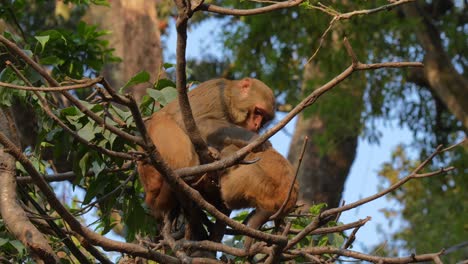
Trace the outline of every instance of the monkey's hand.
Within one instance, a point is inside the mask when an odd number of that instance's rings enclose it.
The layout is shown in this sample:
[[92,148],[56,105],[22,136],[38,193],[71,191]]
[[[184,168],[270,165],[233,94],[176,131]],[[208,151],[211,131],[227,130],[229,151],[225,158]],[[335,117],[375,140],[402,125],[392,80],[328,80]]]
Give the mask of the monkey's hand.
[[[248,141],[241,139],[230,138],[230,137],[225,138],[224,143],[226,145],[234,145],[240,148],[244,147],[250,143],[254,140],[259,137],[259,135],[255,135]],[[266,141],[259,146],[253,149],[252,152],[262,152],[266,150],[267,149],[272,148],[272,143],[271,145],[270,141]]]
[[208,147],[209,155],[215,160],[219,160],[221,158],[221,154],[220,153],[216,148],[209,146]]

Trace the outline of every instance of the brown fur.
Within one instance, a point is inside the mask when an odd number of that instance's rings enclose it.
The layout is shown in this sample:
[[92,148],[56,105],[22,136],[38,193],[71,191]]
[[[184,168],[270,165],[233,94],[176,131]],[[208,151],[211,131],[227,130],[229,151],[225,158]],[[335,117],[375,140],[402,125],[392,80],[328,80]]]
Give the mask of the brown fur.
[[[252,78],[245,78],[237,81],[232,81],[224,79],[216,79],[202,83],[188,94],[193,114],[202,135],[209,145],[221,151],[223,155],[229,154],[258,136],[257,130],[261,127],[249,126],[253,115],[259,116],[256,112],[257,108],[261,110],[261,125],[274,117],[274,95],[270,88],[260,81]],[[257,163],[250,165],[238,165],[227,170],[220,179],[221,193],[224,202],[230,209],[251,208],[256,208],[256,212],[249,220],[248,225],[254,228],[258,228],[262,225],[279,209],[286,198],[293,177],[293,173],[290,163],[276,151],[272,149],[270,143],[266,141],[265,145],[247,156],[247,160],[261,158]],[[192,166],[199,164],[198,158],[188,136],[185,131],[180,109],[176,100],[158,112],[154,114],[147,123],[147,128],[153,142],[169,165],[173,169]],[[150,165],[139,163],[138,168],[146,193],[146,202],[156,216],[160,216],[172,209],[176,204],[176,199],[169,187],[158,172]],[[284,210],[284,215],[292,209],[297,199],[297,183]],[[208,198],[214,204],[218,204],[220,197],[216,199]],[[246,239],[246,246],[250,245],[250,240]],[[240,142],[241,144],[235,144],[231,142]]]
[[[154,114],[145,124],[149,133],[150,138],[157,147],[162,157],[172,169],[194,166],[199,164],[198,157],[190,140],[187,135],[168,114],[161,111]],[[177,204],[176,199],[171,190],[168,184],[157,170],[151,165],[141,161],[138,164],[138,172],[146,194],[145,201],[150,208],[154,216],[158,219],[162,219],[164,213],[168,212],[174,208]]]
[[[272,148],[268,148],[260,152],[251,153],[247,155],[246,160],[250,160],[259,159],[256,163],[248,165],[239,165],[229,168],[220,180],[221,194],[223,201],[229,209],[256,208],[255,212],[248,221],[247,225],[258,230],[269,218],[279,210],[283,203],[287,198],[291,183],[294,179],[294,171],[291,164],[280,154]],[[297,200],[298,190],[298,184],[295,182],[290,196],[280,216],[284,216],[293,209]],[[222,150],[222,156],[226,156],[240,148],[236,146],[231,145]],[[251,238],[246,238],[244,247],[249,248],[252,241]]]

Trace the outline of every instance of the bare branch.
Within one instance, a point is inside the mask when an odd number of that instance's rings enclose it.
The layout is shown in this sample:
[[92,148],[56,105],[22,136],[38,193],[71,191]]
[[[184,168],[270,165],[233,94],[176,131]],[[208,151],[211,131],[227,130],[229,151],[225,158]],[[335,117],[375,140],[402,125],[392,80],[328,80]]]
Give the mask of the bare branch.
[[256,139],[251,142],[247,145],[224,159],[207,164],[189,168],[184,168],[176,170],[176,173],[181,176],[195,175],[201,173],[215,171],[220,169],[224,169],[234,164],[239,160],[245,157],[247,154],[267,140],[281,129],[303,110],[314,103],[321,96],[333,88],[348,77],[354,72],[364,70],[384,68],[418,67],[423,67],[423,64],[419,62],[387,62],[385,63],[364,64],[360,63],[350,65],[350,66],[340,74],[322,86],[314,90],[309,96],[304,99],[295,107],[278,123]]
[[[23,194],[38,212],[41,217],[42,215],[44,220],[52,230],[54,235],[61,239],[63,242],[80,263],[91,263],[87,258],[78,248],[74,243],[69,235],[65,233],[62,229],[60,229],[53,219],[50,219],[43,208],[25,191],[20,188],[20,190]],[[106,263],[110,263],[108,259]],[[90,248],[94,248],[91,245]],[[93,252],[96,252],[95,248]]]
[[307,144],[309,139],[308,136],[305,136],[304,141],[299,158],[298,163],[296,170],[295,175],[290,185],[289,189],[288,194],[285,200],[281,206],[276,213],[271,216],[270,215],[270,220],[274,220],[275,219],[280,215],[281,215],[288,201],[289,200],[293,189],[298,176],[300,167],[304,156]]
[[[99,124],[104,126],[110,131],[118,136],[131,142],[134,142],[139,145],[143,145],[144,144],[141,138],[127,133],[123,131],[118,128],[107,123],[99,116],[87,108],[75,97],[66,91],[61,91],[61,95],[62,94],[79,109],[79,110]],[[55,79],[51,77],[49,73],[40,65],[33,60],[25,53],[14,43],[5,38],[4,36],[0,35],[0,43],[4,44],[8,49],[20,57],[37,72],[48,82],[50,86],[55,87],[59,87],[60,85]]]
[[39,172],[37,172],[32,163],[28,159],[4,134],[0,132],[0,142],[23,166],[30,175],[49,203],[57,212],[61,216],[63,220],[67,222],[71,229],[87,239],[92,244],[100,246],[106,250],[113,250],[118,251],[132,255],[139,256],[165,263],[179,263],[180,261],[175,258],[146,248],[139,245],[115,241],[102,236],[92,231],[80,223],[61,203],[55,195],[55,193],[43,178]]
[[[432,160],[437,154],[441,153],[441,145],[434,152],[415,169],[412,173],[405,177],[386,189],[376,194],[347,205],[340,207],[332,209],[326,210],[322,212],[321,216],[327,216],[335,214],[339,212],[348,210],[369,202],[381,197],[388,193],[389,193],[397,189],[402,185],[411,179],[420,177],[417,173],[428,164],[428,162]],[[447,168],[442,168],[439,170],[424,176],[425,177],[438,175],[449,171],[454,169],[454,167],[449,167]]]
[[[434,152],[415,169],[412,173],[405,177],[400,180],[388,188],[378,193],[362,199],[350,204],[336,208],[330,209],[324,211],[311,223],[298,234],[288,242],[288,246],[285,248],[289,249],[300,241],[312,231],[317,228],[320,224],[325,219],[331,216],[335,215],[340,212],[346,211],[379,198],[395,190],[408,181],[413,178],[417,178],[417,173],[429,163],[437,154],[441,153],[442,147],[443,146],[439,146]],[[450,167],[436,171],[438,172],[431,175],[431,176],[440,174],[449,171]]]
[[[0,210],[1,216],[4,221],[7,228],[18,240],[22,242],[31,253],[33,259],[38,262],[51,263],[59,263],[59,259],[45,237],[29,220],[25,212],[19,204],[16,191],[15,170],[16,172],[15,157],[8,153],[9,146],[3,143],[0,147],[0,187]],[[0,132],[4,138],[8,139],[3,133],[7,134],[11,138],[16,138],[17,136],[12,117],[8,109],[0,108]],[[11,145],[14,146],[16,145],[10,141]]]
[[[67,172],[53,174],[49,174],[43,175],[44,180],[47,182],[73,181],[77,176],[75,172],[71,171]],[[127,164],[122,167],[123,168],[111,169],[105,169],[101,172],[103,173],[115,173],[125,171],[126,171],[132,168],[131,163],[127,163]],[[33,182],[33,178],[30,176],[17,176],[15,180],[19,183],[25,184]],[[87,176],[93,176],[96,174],[91,170],[84,175]]]
[[[54,114],[49,105],[46,99],[37,91],[33,90],[35,95],[37,96],[46,114],[53,120],[68,133],[73,137],[79,142],[87,146],[92,149],[96,150],[96,151],[108,156],[130,160],[134,160],[134,156],[126,153],[118,152],[110,150],[92,143],[87,140],[83,138],[76,132],[65,124],[59,117]],[[30,82],[26,78],[11,62],[7,61],[6,64],[27,84],[31,87],[34,88]],[[102,78],[99,78],[92,81],[95,85],[95,80],[102,80]]]
[[[309,233],[311,235],[320,235],[333,233],[346,231],[347,230],[361,226],[362,226],[372,219],[369,216],[364,219],[361,219],[357,221],[350,223],[342,225],[332,227],[328,227],[318,228],[314,230]],[[296,234],[302,231],[303,230],[296,230],[292,229],[290,233]]]
[[198,7],[195,11],[204,11],[211,12],[224,15],[243,16],[257,15],[270,12],[276,10],[294,7],[299,5],[305,1],[303,0],[289,0],[280,2],[267,6],[258,8],[250,9],[236,9],[226,8],[210,4],[203,4]]
[[216,251],[223,252],[235,256],[241,257],[245,257],[251,255],[260,254],[258,253],[269,254],[268,250],[264,247],[260,247],[252,248],[249,253],[242,249],[228,246],[221,243],[217,243],[212,241],[204,240],[206,241],[195,241],[181,240],[176,243],[181,247],[188,249],[192,248],[193,249],[207,250],[215,252]]
[[388,11],[400,5],[410,2],[414,2],[416,0],[400,0],[396,1],[393,1],[389,4],[381,6],[376,8],[370,9],[358,10],[350,12],[345,13],[341,13],[319,2],[317,5],[308,6],[312,9],[316,9],[329,15],[334,17],[335,20],[344,20],[349,19],[355,16],[363,15],[367,15],[375,13],[382,11]]
[[380,263],[399,264],[408,263],[429,261],[433,261],[439,257],[444,252],[442,251],[437,253],[417,255],[413,255],[406,257],[386,257],[374,256],[350,250],[331,247],[311,247],[301,250],[291,250],[291,253],[299,255],[303,254],[302,252],[313,255],[336,254],[342,256],[350,257],[375,263]]
[[306,64],[310,63],[314,59],[318,53],[322,46],[326,36],[329,32],[335,23],[341,20],[349,19],[354,16],[361,15],[367,15],[378,12],[383,11],[387,11],[395,7],[403,4],[408,2],[412,2],[416,0],[398,0],[400,1],[395,1],[389,4],[385,5],[372,9],[354,11],[342,14],[335,10],[319,2],[315,5],[308,6],[312,9],[316,9],[333,17],[330,22],[329,25],[320,38],[319,45],[315,50],[312,56],[307,60]]
[[177,35],[176,62],[176,86],[178,93],[178,100],[183,122],[188,135],[196,151],[199,156],[202,163],[207,163],[214,160],[211,156],[207,144],[202,137],[200,132],[194,119],[187,93],[188,92],[186,70],[186,56],[187,34],[187,27],[189,18],[191,15],[190,7],[185,6],[186,2],[184,1],[176,1],[178,8],[178,15],[176,23]]
[[22,86],[8,83],[0,82],[0,87],[15,89],[19,90],[34,91],[55,92],[73,90],[85,88],[89,88],[98,83],[102,81],[103,77],[97,77],[99,78],[92,79],[80,84],[66,86],[52,87],[35,87],[31,85],[29,86]]

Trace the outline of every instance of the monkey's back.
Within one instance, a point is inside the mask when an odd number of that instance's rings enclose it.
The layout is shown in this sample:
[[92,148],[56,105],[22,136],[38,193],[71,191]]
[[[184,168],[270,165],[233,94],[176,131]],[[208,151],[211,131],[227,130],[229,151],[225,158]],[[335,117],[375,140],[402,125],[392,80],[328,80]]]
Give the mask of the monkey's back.
[[[166,113],[160,111],[153,114],[149,120],[147,120],[145,124],[152,142],[160,153],[163,160],[167,162],[168,166],[172,169],[176,169],[185,167],[194,166],[199,164],[198,156],[189,138],[174,120]],[[161,218],[163,212],[167,212],[176,206],[176,200],[173,195],[172,191],[167,183],[159,172],[150,164],[143,162],[138,162],[138,172],[146,194],[145,201],[157,218]]]
[[[220,180],[222,197],[227,206],[232,209],[239,209],[251,207],[257,208],[274,213],[278,210],[286,199],[294,176],[294,172],[290,163],[276,151],[272,147],[264,151],[249,154],[245,160],[251,160],[260,158],[259,162],[249,165],[240,165],[233,169],[228,171]],[[295,183],[292,190],[291,195],[284,209],[284,213],[288,213],[294,206],[297,200],[298,188],[298,184]]]

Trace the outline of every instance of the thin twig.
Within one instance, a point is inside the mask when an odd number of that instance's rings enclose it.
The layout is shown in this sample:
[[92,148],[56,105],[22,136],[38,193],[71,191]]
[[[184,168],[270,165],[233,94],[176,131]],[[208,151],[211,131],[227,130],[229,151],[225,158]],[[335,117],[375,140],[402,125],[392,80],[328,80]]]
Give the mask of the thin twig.
[[190,1],[175,1],[178,8],[178,14],[176,22],[177,37],[176,58],[176,86],[178,93],[178,101],[185,129],[199,157],[202,164],[211,162],[214,160],[210,153],[208,146],[204,139],[203,139],[195,121],[193,115],[188,97],[187,77],[186,72],[186,57],[187,35],[187,31],[188,21],[191,14],[190,6],[187,6]]
[[67,209],[59,200],[56,196],[55,193],[43,178],[41,174],[37,171],[32,163],[1,131],[0,134],[0,142],[23,166],[26,171],[30,174],[39,190],[42,192],[52,208],[61,216],[63,220],[67,222],[71,229],[87,239],[91,244],[100,246],[105,250],[114,250],[137,256],[143,257],[164,263],[181,263],[178,259],[146,248],[135,244],[120,242],[109,239],[94,232],[82,225]]
[[250,9],[236,9],[226,8],[210,4],[203,4],[198,7],[195,11],[204,11],[211,12],[224,15],[243,16],[248,16],[261,14],[270,12],[276,10],[294,7],[299,5],[305,1],[303,0],[286,0],[288,1],[279,2],[268,6]]
[[292,254],[301,255],[305,252],[305,253],[313,255],[334,254],[353,258],[367,261],[375,263],[389,263],[398,264],[418,262],[433,261],[441,255],[443,251],[436,253],[417,255],[413,255],[405,257],[386,257],[374,256],[350,250],[337,248],[329,246],[330,247],[309,247],[299,250],[292,250],[290,251]]
[[[47,174],[43,175],[44,180],[48,182],[72,181],[77,177],[76,173],[72,171],[71,171],[66,172],[53,174]],[[128,162],[130,163],[123,164],[125,165],[121,168],[113,169],[105,169],[100,173],[113,173],[125,171],[130,170],[132,167],[132,163]],[[17,182],[25,184],[34,182],[31,176],[19,176],[15,178]],[[91,170],[87,172],[84,176],[93,176],[95,175],[94,171]]]
[[92,79],[85,82],[85,83],[66,86],[52,87],[36,87],[31,85],[29,86],[24,86],[18,85],[2,82],[0,82],[0,87],[15,89],[19,90],[34,91],[55,92],[56,92],[81,89],[85,88],[89,88],[94,85],[102,81],[103,77],[97,77],[99,78]]
[[[59,117],[54,114],[49,105],[46,99],[38,92],[34,90],[34,93],[38,98],[42,106],[42,107],[46,114],[68,133],[79,142],[100,153],[113,157],[120,158],[128,160],[134,160],[134,156],[121,152],[113,151],[97,145],[90,142],[79,135],[76,131],[72,129],[63,122]],[[32,85],[22,73],[9,61],[5,62],[9,68],[10,67],[18,76],[24,82],[32,87]]]
[[282,214],[285,207],[290,198],[293,189],[297,179],[302,161],[305,153],[306,147],[309,139],[308,135],[304,137],[304,142],[302,147],[294,177],[290,185],[287,197],[286,198],[281,206],[276,213],[272,215],[269,219],[269,220],[273,220],[277,218],[278,216]]
[[[346,211],[361,205],[377,199],[395,190],[408,181],[413,178],[417,178],[417,173],[429,163],[437,154],[441,153],[442,146],[438,146],[438,148],[425,160],[410,174],[386,189],[380,192],[352,203],[337,208],[329,209],[324,211],[311,223],[298,234],[288,242],[286,249],[289,249],[300,241],[319,225],[317,224],[323,219],[335,215],[340,212]],[[431,175],[432,176],[440,174],[448,171],[454,168],[446,168],[436,171],[438,172]]]
[[[140,145],[144,144],[141,138],[130,134],[125,132],[114,126],[107,123],[99,116],[83,105],[77,98],[66,91],[61,91],[60,93],[77,107],[79,110],[92,119],[97,123],[105,126],[108,130],[122,138]],[[55,87],[59,87],[60,85],[44,68],[32,59],[21,49],[14,43],[10,41],[6,38],[0,34],[0,42],[4,45],[11,51],[18,56],[29,65],[37,72],[48,82],[50,86]]]
[[386,62],[384,63],[365,64],[359,63],[356,65],[352,64],[340,74],[322,86],[316,89],[308,96],[304,99],[295,107],[280,121],[274,126],[244,147],[227,157],[209,164],[200,165],[195,167],[178,169],[174,172],[181,176],[192,175],[224,169],[234,164],[239,160],[243,158],[254,149],[262,144],[281,129],[297,115],[305,109],[313,104],[321,96],[336,86],[341,82],[350,76],[353,72],[372,69],[387,68],[416,67],[423,67],[423,64],[419,62]]

